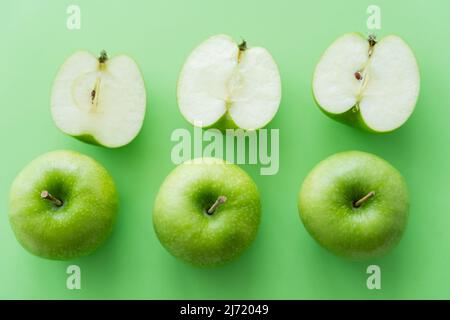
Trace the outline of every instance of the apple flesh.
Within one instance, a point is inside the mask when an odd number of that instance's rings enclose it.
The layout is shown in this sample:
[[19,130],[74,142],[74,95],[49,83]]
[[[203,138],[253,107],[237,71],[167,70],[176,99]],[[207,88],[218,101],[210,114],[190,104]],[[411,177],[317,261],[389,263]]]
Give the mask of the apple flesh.
[[183,67],[179,79],[177,92],[179,108],[183,116],[192,124],[199,127],[212,127],[220,129],[239,128],[250,130],[262,128],[272,120],[278,110],[281,98],[281,84],[279,72],[275,61],[266,49],[259,47],[248,48],[245,41],[239,45],[230,37],[226,35],[216,35],[206,40],[195,49],[188,58]]
[[41,156],[30,163],[16,178],[11,186],[9,217],[10,223],[17,239],[27,251],[40,257],[57,260],[71,260],[91,253],[104,243],[112,230],[118,206],[118,197],[114,183],[110,175],[99,163],[84,155],[70,151],[55,151]]
[[355,260],[361,260],[374,258],[384,255],[399,242],[407,223],[409,203],[407,188],[403,178],[397,170],[384,160],[372,154],[356,151],[337,153],[321,162],[309,173],[302,186],[298,198],[298,207],[301,219],[306,229],[317,242],[335,254]]
[[61,131],[88,143],[114,148],[123,146],[131,142],[137,135],[141,129],[145,115],[146,103],[146,93],[143,78],[134,60],[128,56],[122,55],[109,59],[104,50],[99,57],[85,51],[79,51],[70,56],[59,70],[53,85],[51,99],[51,112],[55,123]]
[[207,267],[222,265],[236,258],[250,245],[256,236],[260,221],[260,197],[256,186],[252,179],[239,167],[219,159],[203,158],[189,161],[180,165],[171,172],[162,185],[157,195],[153,211],[153,223],[155,231],[161,243],[172,255],[196,266]]
[[415,57],[408,45],[398,36],[388,36],[377,42],[374,37],[365,38],[361,35],[356,33],[349,33],[337,39],[324,53],[315,70],[313,80],[313,91],[315,99],[321,110],[329,116],[341,122],[373,132],[383,133],[392,131],[403,125],[413,112],[419,95],[420,81],[419,69]]

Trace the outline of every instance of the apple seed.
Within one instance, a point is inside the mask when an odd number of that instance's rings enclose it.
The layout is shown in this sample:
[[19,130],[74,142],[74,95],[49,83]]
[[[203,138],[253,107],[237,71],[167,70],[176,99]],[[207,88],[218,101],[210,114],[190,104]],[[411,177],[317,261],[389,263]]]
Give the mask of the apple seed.
[[358,71],[354,73],[355,78],[358,80],[362,80],[362,78],[363,78],[361,73]]

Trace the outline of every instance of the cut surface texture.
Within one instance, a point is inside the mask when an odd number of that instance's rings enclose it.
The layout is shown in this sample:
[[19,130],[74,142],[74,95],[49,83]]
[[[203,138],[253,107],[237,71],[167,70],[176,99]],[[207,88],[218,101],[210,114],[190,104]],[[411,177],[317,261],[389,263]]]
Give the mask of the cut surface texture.
[[230,118],[237,127],[249,130],[256,129],[263,127],[276,115],[281,99],[281,84],[279,72],[276,64],[272,57],[266,49],[257,47],[249,48],[237,45],[233,39],[225,35],[218,35],[210,38],[204,42],[193,51],[185,63],[181,72],[178,84],[178,100],[180,111],[187,120],[196,126],[203,127],[213,126],[225,117]]
[[80,51],[69,57],[57,74],[53,87],[51,101],[51,108],[53,119],[60,130],[67,134],[112,148],[126,145],[134,139],[141,129],[145,115],[146,103],[146,93],[143,78],[134,60],[124,54],[102,62],[94,55],[85,51]]
[[362,119],[369,129],[379,132],[386,132],[394,130],[402,125],[412,113],[418,99],[420,84],[420,77],[417,62],[409,46],[400,38],[396,36],[387,36],[377,43],[372,38],[367,39],[356,33],[350,33],[339,38],[326,50],[316,68],[313,81],[313,91],[317,102],[324,111],[332,115],[342,114],[355,107],[355,111],[359,111]]

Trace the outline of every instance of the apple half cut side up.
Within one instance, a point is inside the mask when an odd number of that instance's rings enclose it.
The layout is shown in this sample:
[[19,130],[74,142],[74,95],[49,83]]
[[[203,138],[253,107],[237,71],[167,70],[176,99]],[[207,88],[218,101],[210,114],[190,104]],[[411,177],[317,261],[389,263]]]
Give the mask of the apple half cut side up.
[[146,104],[146,92],[143,79],[138,67],[133,59],[125,55],[120,55],[109,59],[104,50],[99,57],[85,51],[79,51],[70,56],[59,70],[53,85],[51,99],[51,110],[52,116],[58,128],[63,132],[88,143],[100,145],[111,148],[121,147],[132,141],[140,131],[144,120]]
[[420,77],[417,62],[409,46],[398,36],[388,36],[377,42],[374,36],[369,36],[368,40],[358,33],[350,33],[339,38],[327,49],[316,67],[313,80],[313,93],[319,107],[328,115],[336,120],[374,132],[390,132],[404,124],[413,112],[418,98],[420,86]]
[[248,48],[244,40],[239,46],[231,37],[224,35],[217,35],[208,39],[197,47],[188,58],[182,69],[179,79],[177,93],[179,108],[183,116],[192,124],[199,127],[212,127],[220,129],[239,128],[250,130],[262,128],[272,120],[278,110],[281,98],[281,81],[277,65],[268,51],[261,47]]

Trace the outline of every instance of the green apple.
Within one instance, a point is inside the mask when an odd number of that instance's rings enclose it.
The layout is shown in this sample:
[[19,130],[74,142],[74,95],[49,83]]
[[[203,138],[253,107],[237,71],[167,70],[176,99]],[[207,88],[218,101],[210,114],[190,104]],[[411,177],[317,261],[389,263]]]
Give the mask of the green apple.
[[38,256],[45,258],[59,260],[69,260],[91,253],[104,243],[112,230],[118,206],[118,198],[115,186],[111,177],[104,168],[90,157],[71,151],[55,151],[40,156],[23,169],[13,182],[10,193],[10,199],[9,220],[16,237],[25,249]]
[[315,240],[324,247],[336,254],[355,260],[360,260],[374,258],[383,255],[398,243],[403,233],[407,223],[409,203],[407,187],[400,173],[386,161],[372,154],[356,151],[349,151],[336,154],[320,162],[309,174],[302,185],[298,198],[298,207],[301,219],[306,229]]
[[391,35],[384,38],[377,42],[373,35],[368,38],[356,33],[348,33],[337,39],[326,51],[321,58],[315,70],[313,80],[313,91],[315,99],[321,110],[329,116],[341,122],[373,132],[383,133],[392,131],[404,124],[413,112],[419,95],[420,81],[419,69],[415,58],[410,48],[400,37]]
[[245,41],[238,45],[232,38],[226,35],[216,35],[201,43],[189,56],[183,67],[179,78],[177,94],[180,113],[192,124],[198,127],[214,127],[222,130],[240,128],[247,130],[259,129],[269,123],[278,111],[281,98],[281,82],[278,68],[273,58],[266,49],[259,47],[248,48]]
[[120,55],[109,59],[104,50],[99,57],[85,51],[78,51],[69,57],[60,68],[53,85],[51,97],[51,113],[56,126],[63,132],[88,143],[114,148],[123,146],[131,142],[137,135],[141,129],[145,115],[146,103],[146,92],[142,76],[135,61],[130,56]]
[[236,258],[250,245],[256,236],[260,221],[260,199],[257,187],[251,178],[241,169],[236,165],[214,158],[203,158],[185,162],[173,170],[165,180],[158,193],[155,202],[153,212],[153,222],[155,231],[162,245],[173,255],[196,266],[207,267],[221,265]]

